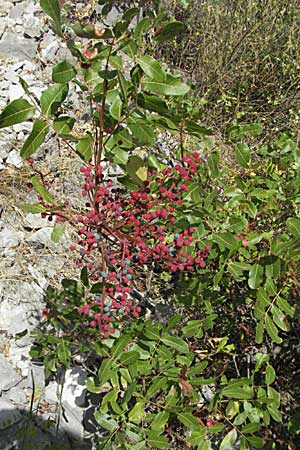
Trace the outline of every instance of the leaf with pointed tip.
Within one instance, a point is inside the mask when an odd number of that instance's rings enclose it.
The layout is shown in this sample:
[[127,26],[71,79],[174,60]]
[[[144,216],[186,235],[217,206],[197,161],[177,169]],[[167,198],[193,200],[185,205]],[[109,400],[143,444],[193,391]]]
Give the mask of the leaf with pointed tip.
[[220,445],[219,450],[232,450],[236,441],[238,436],[235,428],[233,428],[223,439]]
[[260,285],[262,280],[263,270],[263,266],[260,266],[262,265],[255,263],[257,264],[252,265],[252,266],[249,272],[248,284],[251,289],[257,289]]
[[287,219],[286,224],[289,231],[294,237],[298,237],[300,234],[300,219],[295,217],[291,217]]
[[22,210],[28,213],[37,214],[47,211],[47,210],[44,206],[39,203],[31,204],[26,204],[24,203],[19,205]]
[[65,228],[65,224],[63,223],[56,222],[51,234],[51,239],[54,243],[58,243],[63,235]]
[[145,124],[141,122],[136,122],[134,123],[129,123],[128,126],[134,136],[138,141],[140,145],[154,144],[156,140],[154,131],[153,131],[152,127]]
[[182,339],[178,337],[174,336],[167,335],[163,335],[161,339],[162,342],[167,346],[181,353],[188,353],[189,349],[188,344]]
[[33,117],[35,111],[35,107],[28,102],[27,100],[23,99],[14,100],[6,106],[0,115],[0,128],[10,127],[11,126],[28,120]]
[[119,120],[121,116],[122,106],[122,101],[118,94],[114,100],[109,109],[110,114],[113,118],[114,119],[118,121]]
[[163,42],[171,40],[175,37],[180,33],[184,31],[186,27],[185,24],[179,21],[172,21],[163,26],[161,29],[156,32],[155,36],[155,40],[159,42]]
[[146,81],[142,82],[143,86],[150,91],[159,94],[169,96],[181,96],[187,94],[191,88],[189,86],[178,79],[170,75],[167,75],[166,80],[162,82],[160,81]]
[[50,117],[55,114],[55,113],[61,105],[67,96],[68,92],[68,84],[56,84],[51,86],[46,90],[42,93],[40,101],[42,113],[46,116]]
[[91,160],[93,153],[93,137],[89,134],[87,134],[83,137],[82,137],[76,145],[76,150],[77,152],[83,160],[87,162]]
[[167,449],[169,448],[169,444],[168,439],[164,436],[162,436],[160,432],[154,431],[147,431],[147,441],[150,447],[150,448]]
[[59,135],[65,135],[69,134],[72,130],[75,122],[75,119],[71,117],[67,116],[60,116],[60,117],[54,120],[53,122],[53,126],[56,131]]
[[43,11],[49,16],[50,16],[53,21],[54,27],[54,31],[60,35],[62,35],[61,24],[60,6],[58,0],[40,0],[40,5]]
[[257,324],[256,329],[256,335],[255,340],[258,344],[262,343],[263,339],[264,327],[264,321],[262,320]]
[[148,55],[144,55],[137,59],[138,64],[139,64],[146,75],[148,77],[155,81],[162,82],[166,81],[167,75],[165,71],[164,71],[159,62],[150,56]]
[[52,74],[52,80],[56,83],[65,83],[73,79],[76,75],[76,71],[74,67],[69,63],[65,60],[58,64],[53,67]]
[[282,343],[282,339],[280,338],[278,334],[278,330],[270,316],[267,314],[266,313],[265,321],[266,329],[268,334],[273,341],[279,344]]
[[35,121],[31,132],[25,141],[23,145],[20,153],[21,157],[25,158],[29,158],[39,147],[44,141],[47,134],[49,130],[49,126],[47,122],[42,120],[38,119]]
[[35,175],[30,178],[30,182],[32,183],[33,187],[35,190],[47,203],[54,204],[54,200],[52,196],[48,191],[40,182],[38,175]]
[[250,150],[248,145],[246,144],[238,143],[240,144],[237,144],[235,151],[237,161],[242,167],[247,168],[248,168],[250,160]]

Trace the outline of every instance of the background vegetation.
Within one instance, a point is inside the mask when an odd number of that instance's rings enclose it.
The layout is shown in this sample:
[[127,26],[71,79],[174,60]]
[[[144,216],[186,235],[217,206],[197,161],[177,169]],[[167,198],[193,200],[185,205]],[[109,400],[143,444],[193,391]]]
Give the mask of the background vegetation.
[[294,131],[298,140],[299,114],[300,47],[298,36],[300,31],[300,9],[298,0],[263,0],[259,2],[251,0],[192,1],[188,0],[164,0],[163,5],[168,14],[185,23],[186,29],[172,44],[166,43],[156,48],[155,52],[158,57],[162,57],[174,67],[181,69],[189,79],[193,80],[202,122],[224,133],[225,128],[234,122],[261,122],[264,126],[264,139],[274,136],[278,131]]

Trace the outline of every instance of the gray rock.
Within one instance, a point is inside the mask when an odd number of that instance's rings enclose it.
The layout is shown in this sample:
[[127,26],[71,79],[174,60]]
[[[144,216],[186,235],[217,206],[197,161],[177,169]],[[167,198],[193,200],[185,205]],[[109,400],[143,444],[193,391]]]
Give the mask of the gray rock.
[[9,399],[11,401],[18,406],[22,406],[26,405],[27,401],[27,397],[25,391],[17,386],[12,388],[6,393],[5,398]]
[[16,150],[12,150],[8,155],[6,162],[18,168],[22,167],[23,165],[23,159],[21,158]]
[[14,132],[18,133],[22,131],[25,131],[30,132],[32,128],[32,123],[30,122],[22,122],[22,123],[14,125],[13,126],[12,128]]
[[18,141],[20,142],[24,141],[24,138],[25,136],[23,132],[19,132],[21,133],[18,133],[17,138]]
[[9,88],[8,97],[9,95],[9,100],[12,101],[19,98],[24,97],[24,91],[21,85],[17,84],[10,84]]
[[53,228],[51,227],[46,227],[44,228],[39,230],[35,232],[28,238],[28,242],[31,243],[35,244],[39,244],[43,246],[47,246],[51,245],[51,242],[53,244],[51,240],[51,235]]
[[17,346],[15,341],[10,341],[9,357],[11,362],[12,362],[12,365],[20,370],[23,377],[27,377],[28,375],[30,363],[30,359],[29,352],[31,348],[31,345],[24,347],[21,348]]
[[32,265],[28,265],[28,270],[32,276],[39,286],[41,288],[44,290],[46,290],[48,283],[47,279],[33,266]]
[[[15,70],[11,69],[10,70],[6,72],[4,76],[6,80],[7,80],[11,83],[17,83],[19,82],[17,72]],[[2,88],[2,85],[1,86]]]
[[6,32],[3,36],[0,42],[0,57],[7,59],[8,58],[12,58],[22,60],[26,59],[31,61],[36,55],[38,43],[32,40],[33,39],[28,39],[16,37],[15,33],[11,32]]
[[[7,27],[7,23],[4,20],[0,20],[0,40],[5,31]],[[1,18],[1,13],[0,16]]]
[[8,333],[13,336],[22,332],[29,328],[26,318],[26,312],[23,308],[20,313],[16,314],[13,321],[12,320],[8,329]]
[[34,245],[38,247],[47,247],[54,251],[61,251],[69,246],[69,237],[66,232],[62,239],[59,243],[54,243],[51,239],[51,235],[53,228],[51,227],[45,227],[42,229],[38,230],[31,235],[27,240],[29,243]]
[[58,383],[54,381],[52,381],[46,386],[45,391],[45,396],[44,394],[45,401],[51,404],[56,404],[58,401]]
[[30,15],[26,20],[24,24],[25,33],[29,36],[33,38],[35,37],[39,37],[41,34],[41,29],[40,20],[36,17],[32,15]]
[[32,343],[32,339],[27,333],[26,335],[20,338],[16,339],[15,344],[16,342],[17,347],[22,348],[30,346]]
[[24,220],[24,226],[33,230],[36,230],[45,227],[47,224],[47,220],[43,219],[39,214],[34,214],[28,213],[30,214],[27,214]]
[[20,231],[15,231],[17,230],[11,229],[6,228],[0,232],[0,250],[1,252],[1,248],[6,249],[18,246],[23,239],[24,237],[24,232]]
[[62,397],[63,404],[68,403],[71,407],[75,409],[79,407],[83,407],[87,406],[86,397],[86,384],[87,374],[85,370],[81,368],[73,368],[66,371]]
[[12,403],[4,399],[0,398],[0,430],[4,430],[10,427],[14,424],[19,422],[23,419],[21,414],[15,407]]
[[24,13],[24,7],[21,6],[23,5],[18,5],[11,8],[11,10],[9,12],[9,17],[14,20],[16,24],[20,24],[20,26],[23,22],[22,21],[23,18],[22,17]]
[[54,41],[50,43],[46,48],[42,49],[41,54],[43,59],[45,59],[49,61],[53,61],[54,60],[59,48],[59,45],[57,41]]
[[45,391],[45,379],[44,366],[31,363],[29,367],[28,381],[28,385],[30,388],[34,387],[32,385],[32,376],[33,378],[36,391],[44,393]]
[[66,432],[73,440],[77,441],[82,442],[84,437],[83,418],[84,409],[80,410],[70,407],[67,402],[64,406],[64,413],[61,417],[60,425],[62,430]]
[[[18,383],[21,379],[21,376],[15,371],[13,367],[6,359],[1,353],[0,355],[0,390],[7,390],[14,386],[18,384]],[[0,410],[1,412],[1,408],[0,406]]]

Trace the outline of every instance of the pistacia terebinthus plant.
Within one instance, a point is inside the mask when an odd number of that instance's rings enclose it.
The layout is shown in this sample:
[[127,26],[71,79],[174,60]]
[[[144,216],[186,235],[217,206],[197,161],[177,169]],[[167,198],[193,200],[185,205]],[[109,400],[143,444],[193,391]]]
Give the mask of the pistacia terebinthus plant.
[[[203,162],[198,152],[184,156],[183,137],[185,133],[200,137],[210,132],[171,106],[172,98],[188,94],[189,86],[178,76],[173,74],[158,61],[143,52],[145,39],[170,40],[185,27],[178,21],[166,21],[153,11],[138,22],[139,8],[128,9],[113,26],[109,27],[94,23],[76,23],[71,26],[62,22],[63,13],[57,0],[41,0],[40,5],[52,21],[52,27],[70,49],[71,63],[65,60],[54,66],[52,72],[52,83],[37,100],[24,80],[19,78],[27,98],[16,100],[7,105],[0,117],[0,128],[33,119],[32,130],[21,148],[21,155],[31,166],[33,174],[27,184],[37,192],[38,203],[21,205],[26,212],[39,213],[50,221],[55,220],[52,237],[56,242],[62,236],[66,222],[72,223],[80,237],[69,249],[78,252],[78,266],[83,267],[91,281],[98,283],[98,293],[91,301],[78,308],[86,316],[89,326],[98,328],[104,338],[115,331],[114,320],[125,314],[136,317],[141,310],[132,297],[132,283],[138,278],[142,289],[151,272],[164,271],[168,273],[196,271],[204,267],[210,247],[198,241],[195,227],[179,226],[178,216],[189,190],[187,184],[196,183],[200,175]],[[82,196],[86,200],[82,215],[74,215],[67,199],[59,205],[50,192],[52,173],[43,174],[37,167],[33,156],[44,141],[50,129],[85,162],[79,170],[83,178]],[[151,149],[155,148],[157,133],[165,131],[177,134],[181,140],[181,151],[168,156],[174,166],[165,166],[154,155]],[[68,112],[65,104],[70,90],[76,90],[84,105],[88,105],[91,120],[89,130],[83,134],[78,122],[74,132],[75,117],[73,111]],[[112,164],[120,175],[112,179],[109,175]],[[109,2],[103,8],[109,10]]]

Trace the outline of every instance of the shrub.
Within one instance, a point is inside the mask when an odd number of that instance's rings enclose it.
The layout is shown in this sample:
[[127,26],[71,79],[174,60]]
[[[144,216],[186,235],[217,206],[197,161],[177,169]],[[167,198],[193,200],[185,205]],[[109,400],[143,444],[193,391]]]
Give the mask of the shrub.
[[[38,203],[21,205],[23,209],[55,221],[52,238],[57,243],[68,223],[78,232],[79,238],[69,249],[78,253],[79,280],[63,279],[59,291],[49,288],[44,311],[44,323],[35,333],[36,340],[30,355],[43,361],[47,376],[80,360],[94,375],[88,379],[88,391],[100,394],[95,418],[106,433],[98,441],[98,448],[180,448],[184,445],[205,449],[217,444],[221,450],[232,448],[272,448],[274,432],[280,442],[296,445],[299,428],[297,411],[293,416],[280,401],[283,379],[289,387],[294,384],[298,366],[289,373],[283,373],[273,350],[293,341],[299,319],[299,171],[300,151],[287,133],[271,144],[250,149],[246,142],[262,134],[260,123],[232,125],[227,131],[227,143],[234,150],[235,164],[227,168],[220,151],[209,137],[210,130],[199,125],[188,100],[177,100],[189,92],[189,86],[152,56],[141,54],[145,49],[144,37],[151,42],[174,39],[183,29],[183,25],[150,12],[137,23],[131,25],[138,12],[137,8],[126,10],[119,21],[111,27],[80,22],[73,25],[63,24],[58,2],[41,1],[41,6],[51,19],[54,30],[65,39],[77,63],[63,61],[53,67],[52,76],[54,83],[42,93],[40,100],[31,95],[29,86],[20,80],[29,100],[19,99],[7,104],[0,116],[0,128],[34,118],[33,128],[20,150],[35,173],[28,182],[38,195]],[[33,156],[43,142],[50,128],[84,161],[79,173],[84,177],[82,192],[84,205],[70,205],[68,199],[58,203],[50,192],[49,174],[40,172]],[[80,87],[82,99],[90,104],[91,127],[85,133],[64,104],[70,84]],[[162,155],[156,148],[157,131],[167,132],[177,139],[176,147]],[[182,311],[180,316],[158,318],[156,300],[163,300],[169,310]],[[154,312],[153,321],[138,317],[148,307]],[[200,395],[205,385],[211,385],[210,398],[205,400]],[[189,151],[184,135],[197,150]],[[103,5],[108,13],[111,1]],[[88,39],[85,44],[77,39]],[[296,397],[295,389],[289,393]]]

